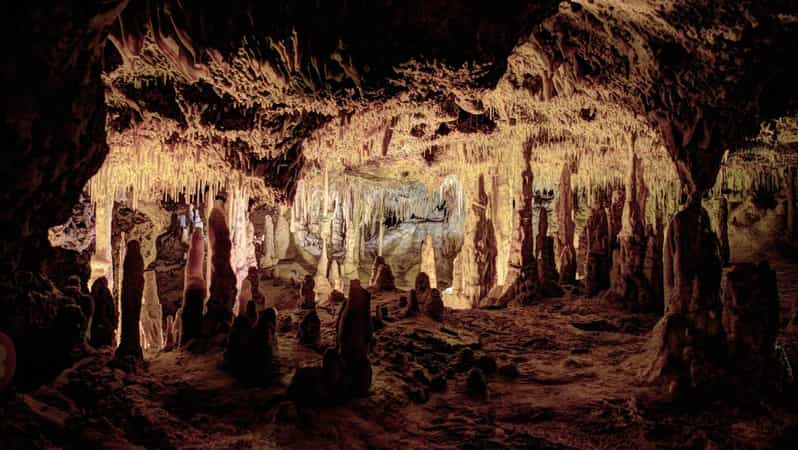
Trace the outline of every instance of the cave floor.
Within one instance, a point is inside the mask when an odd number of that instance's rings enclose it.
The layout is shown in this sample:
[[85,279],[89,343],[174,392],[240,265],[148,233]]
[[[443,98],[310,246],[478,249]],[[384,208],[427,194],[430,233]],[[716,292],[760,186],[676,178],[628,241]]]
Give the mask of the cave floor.
[[[521,309],[448,311],[444,325],[422,317],[399,319],[398,293],[377,293],[371,303],[389,305],[389,320],[377,333],[373,352],[374,378],[370,396],[335,407],[298,409],[287,400],[286,391],[295,365],[321,365],[321,353],[295,344],[296,320],[291,331],[279,332],[279,372],[267,387],[244,387],[221,368],[221,349],[202,354],[174,351],[156,354],[131,373],[109,366],[110,352],[97,352],[60,376],[53,384],[17,398],[6,407],[9,420],[3,428],[18,435],[12,446],[91,448],[129,448],[132,444],[152,448],[623,448],[793,448],[798,439],[798,408],[769,400],[741,406],[729,398],[691,407],[688,401],[668,401],[658,389],[637,385],[635,357],[641,353],[656,317],[628,313],[603,300],[580,298],[549,299]],[[489,369],[493,360],[500,369],[488,376],[487,398],[471,398],[466,392],[466,373],[471,364],[463,363],[465,352]],[[779,275],[785,324],[797,290],[798,264],[783,259],[773,265]],[[290,304],[295,288],[267,283],[267,293],[279,297],[280,317],[293,314]],[[320,308],[323,348],[334,341],[334,311]],[[798,335],[781,333],[780,342],[795,356]],[[428,380],[436,376],[447,378],[447,390],[431,393]],[[518,369],[517,377],[510,376],[510,365]]]

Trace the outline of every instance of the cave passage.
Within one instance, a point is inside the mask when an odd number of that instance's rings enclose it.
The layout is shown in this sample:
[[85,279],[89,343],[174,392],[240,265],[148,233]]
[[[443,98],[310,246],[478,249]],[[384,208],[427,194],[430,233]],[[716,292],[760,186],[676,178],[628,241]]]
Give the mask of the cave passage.
[[287,0],[206,5],[177,1],[111,0],[102,2],[56,1],[11,7],[1,20],[15,40],[4,53],[2,137],[8,159],[2,166],[0,197],[0,448],[723,448],[796,448],[798,437],[798,213],[796,209],[798,126],[794,57],[798,52],[796,3],[681,0],[506,1],[499,5],[467,0],[354,1]]

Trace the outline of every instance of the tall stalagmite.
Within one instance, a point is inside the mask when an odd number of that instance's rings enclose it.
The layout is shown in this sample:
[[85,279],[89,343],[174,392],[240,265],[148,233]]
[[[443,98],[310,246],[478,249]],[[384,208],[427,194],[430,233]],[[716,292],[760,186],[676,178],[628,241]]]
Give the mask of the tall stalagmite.
[[149,270],[144,273],[144,291],[141,321],[144,338],[144,348],[151,351],[157,351],[161,349],[163,345],[163,321],[162,306],[158,296],[156,276],[155,271]]
[[477,218],[476,226],[473,238],[476,279],[475,291],[471,300],[475,305],[487,295],[496,282],[496,265],[497,245],[493,223],[487,216],[488,197],[485,188],[484,176],[480,175],[478,181],[477,200],[472,204],[472,209]]
[[[622,226],[617,238],[618,248],[613,251],[611,279],[612,291],[618,297],[630,308],[651,311],[660,311],[662,307],[662,302],[646,274],[645,267],[647,257],[646,253],[649,248],[649,240],[656,237],[646,235],[645,211],[648,193],[643,177],[643,168],[641,159],[634,153],[632,153],[626,185],[626,196],[622,214]],[[656,244],[652,242],[651,251],[656,253]]]
[[556,207],[556,212],[558,224],[557,235],[557,252],[560,274],[559,282],[563,284],[570,284],[574,283],[576,274],[576,252],[574,246],[574,238],[575,224],[573,218],[574,203],[573,198],[573,193],[571,187],[571,163],[567,160],[563,165],[560,181]]
[[142,305],[142,297],[144,289],[144,263],[141,253],[139,241],[133,240],[128,242],[124,261],[121,296],[122,314],[121,340],[116,352],[117,357],[129,356],[139,360],[143,359],[143,353],[140,341],[140,320]]
[[204,332],[207,336],[211,336],[229,331],[233,318],[233,308],[236,297],[236,288],[237,280],[231,264],[231,254],[232,244],[225,214],[225,200],[223,196],[219,196],[216,200],[208,221],[208,233],[211,252],[211,279],[209,297],[207,304],[207,309],[204,320]]
[[430,282],[430,286],[433,288],[437,288],[437,271],[436,267],[435,250],[432,239],[432,235],[427,234],[422,244],[421,255],[420,272],[424,272],[428,275]]
[[206,284],[204,276],[203,265],[205,254],[205,243],[201,228],[195,228],[192,234],[185,274],[185,289],[182,308],[179,313],[180,317],[180,345],[184,345],[193,339],[200,337],[202,333],[202,318],[206,294]]

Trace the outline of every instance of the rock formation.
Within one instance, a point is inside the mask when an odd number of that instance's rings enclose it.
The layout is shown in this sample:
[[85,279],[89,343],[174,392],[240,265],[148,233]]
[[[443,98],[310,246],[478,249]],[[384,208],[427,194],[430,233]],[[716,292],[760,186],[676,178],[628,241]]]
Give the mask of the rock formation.
[[249,302],[253,300],[252,288],[250,283],[248,279],[242,281],[240,292],[238,294],[237,309],[237,315],[241,315],[246,314],[247,310],[247,306]]
[[98,347],[111,346],[115,344],[116,329],[118,325],[119,313],[116,308],[116,304],[108,287],[108,283],[106,277],[100,277],[92,284],[91,294],[94,300],[94,317],[92,321],[90,344],[94,347]]
[[215,201],[208,222],[208,234],[211,253],[211,278],[209,295],[203,323],[205,337],[209,337],[229,331],[233,318],[233,308],[236,296],[236,276],[231,265],[231,252],[232,244],[230,238],[230,232],[227,225],[224,208],[225,201],[223,196],[219,196]]
[[205,255],[205,244],[201,228],[195,228],[192,235],[185,275],[185,290],[182,308],[179,312],[181,326],[179,344],[183,345],[202,336],[202,319],[206,295],[206,288],[203,267],[203,263]]
[[424,306],[424,313],[435,321],[442,322],[444,315],[444,305],[442,301],[440,291],[437,289],[430,289],[429,299],[425,301]]
[[590,296],[594,296],[600,292],[609,288],[610,286],[609,274],[610,270],[610,259],[609,255],[611,238],[607,212],[601,204],[596,204],[592,210],[585,227],[587,254],[585,282],[586,293]]
[[338,355],[341,361],[345,391],[354,396],[363,396],[367,394],[371,384],[372,370],[368,356],[372,339],[372,333],[370,313],[371,309],[371,294],[360,286],[359,280],[351,280],[348,301],[342,306],[336,323],[337,347]]
[[739,386],[743,388],[747,386],[759,386],[777,382],[781,377],[778,358],[775,352],[775,344],[779,329],[779,295],[775,273],[765,260],[758,264],[750,263],[735,264],[728,268],[724,269],[721,287],[722,297],[722,324],[725,335],[730,367],[735,369],[734,376],[739,377]]
[[435,251],[431,235],[427,234],[423,242],[421,250],[421,261],[419,270],[428,275],[431,288],[437,288],[437,278],[436,274],[437,270],[436,266]]
[[81,285],[81,281],[79,277],[75,275],[68,277],[64,290],[64,294],[72,298],[74,302],[78,305],[84,318],[81,327],[81,333],[84,337],[84,341],[88,341],[91,329],[92,319],[95,312],[95,304],[93,298],[89,295],[83,292]]
[[284,206],[280,206],[280,211],[276,221],[274,233],[274,244],[275,258],[279,260],[287,258],[290,242],[289,224],[286,218],[286,210]]
[[116,351],[116,357],[131,357],[139,360],[143,359],[143,353],[140,341],[140,320],[142,305],[142,297],[144,290],[144,262],[141,254],[139,241],[133,240],[127,243],[126,254],[123,267],[121,298],[121,339]]
[[248,276],[246,280],[248,281],[251,287],[251,293],[253,302],[254,301],[258,311],[263,311],[266,307],[266,300],[265,296],[261,293],[260,288],[260,276],[257,267],[250,267],[248,272]]
[[163,347],[164,340],[163,335],[163,325],[162,306],[157,293],[157,286],[156,275],[154,271],[149,270],[144,272],[144,287],[141,320],[141,325],[143,332],[143,347],[145,350],[158,351]]
[[[652,262],[659,258],[658,252],[657,235],[647,235],[645,216],[648,191],[643,178],[642,160],[633,152],[630,164],[625,201],[622,213],[622,226],[617,238],[618,248],[613,251],[611,279],[612,292],[625,304],[635,310],[662,311],[662,302],[657,287],[652,285],[651,281],[659,277],[656,273],[650,273],[659,267]],[[650,260],[648,274],[646,274],[646,260]],[[653,254],[646,255],[649,248]]]
[[371,279],[368,285],[382,291],[391,291],[396,289],[393,273],[385,260],[383,256],[377,256],[372,267]]
[[488,198],[485,188],[484,178],[481,173],[478,179],[477,199],[472,205],[472,209],[477,219],[473,239],[475,272],[476,276],[476,291],[472,300],[477,302],[486,297],[496,282],[496,266],[497,244],[493,221],[486,215],[486,209],[488,205]]
[[268,308],[259,314],[254,301],[249,301],[246,306],[244,313],[238,315],[235,319],[225,348],[224,359],[226,368],[242,382],[246,385],[262,385],[270,380],[277,351],[276,324],[276,311],[272,308]]
[[268,268],[273,266],[277,263],[278,259],[276,256],[274,225],[271,216],[267,214],[264,219],[263,250],[260,261],[260,268]]
[[788,237],[793,240],[798,238],[798,209],[796,203],[796,166],[789,166],[785,172],[785,179],[786,177],[784,188],[787,205],[786,206],[786,229]]
[[[728,216],[729,212],[728,207],[728,202],[725,196],[721,196],[718,200],[717,222],[716,225],[718,237],[720,242],[721,260],[724,265],[728,264],[730,260],[730,249],[728,233]],[[788,219],[789,217],[789,210],[788,212]]]
[[556,238],[556,248],[560,271],[559,282],[562,284],[573,284],[576,276],[576,252],[574,246],[574,240],[575,224],[573,218],[574,207],[573,194],[571,186],[571,165],[570,161],[566,161],[563,165],[559,186],[559,190],[557,198],[556,211],[558,226]]
[[316,304],[315,299],[316,294],[315,291],[315,282],[313,276],[307,274],[300,288],[300,299],[299,308],[306,309],[315,309]]

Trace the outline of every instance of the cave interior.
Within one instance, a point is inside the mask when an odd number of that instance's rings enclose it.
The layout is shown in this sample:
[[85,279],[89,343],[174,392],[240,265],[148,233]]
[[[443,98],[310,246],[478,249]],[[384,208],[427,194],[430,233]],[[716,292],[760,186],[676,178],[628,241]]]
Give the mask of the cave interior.
[[0,197],[0,432],[0,448],[369,448],[586,448],[798,448],[798,410],[798,220],[796,182],[798,171],[798,1],[608,0],[482,2],[477,0],[234,0],[210,4],[168,0],[73,0],[7,4],[2,71],[4,156]]

